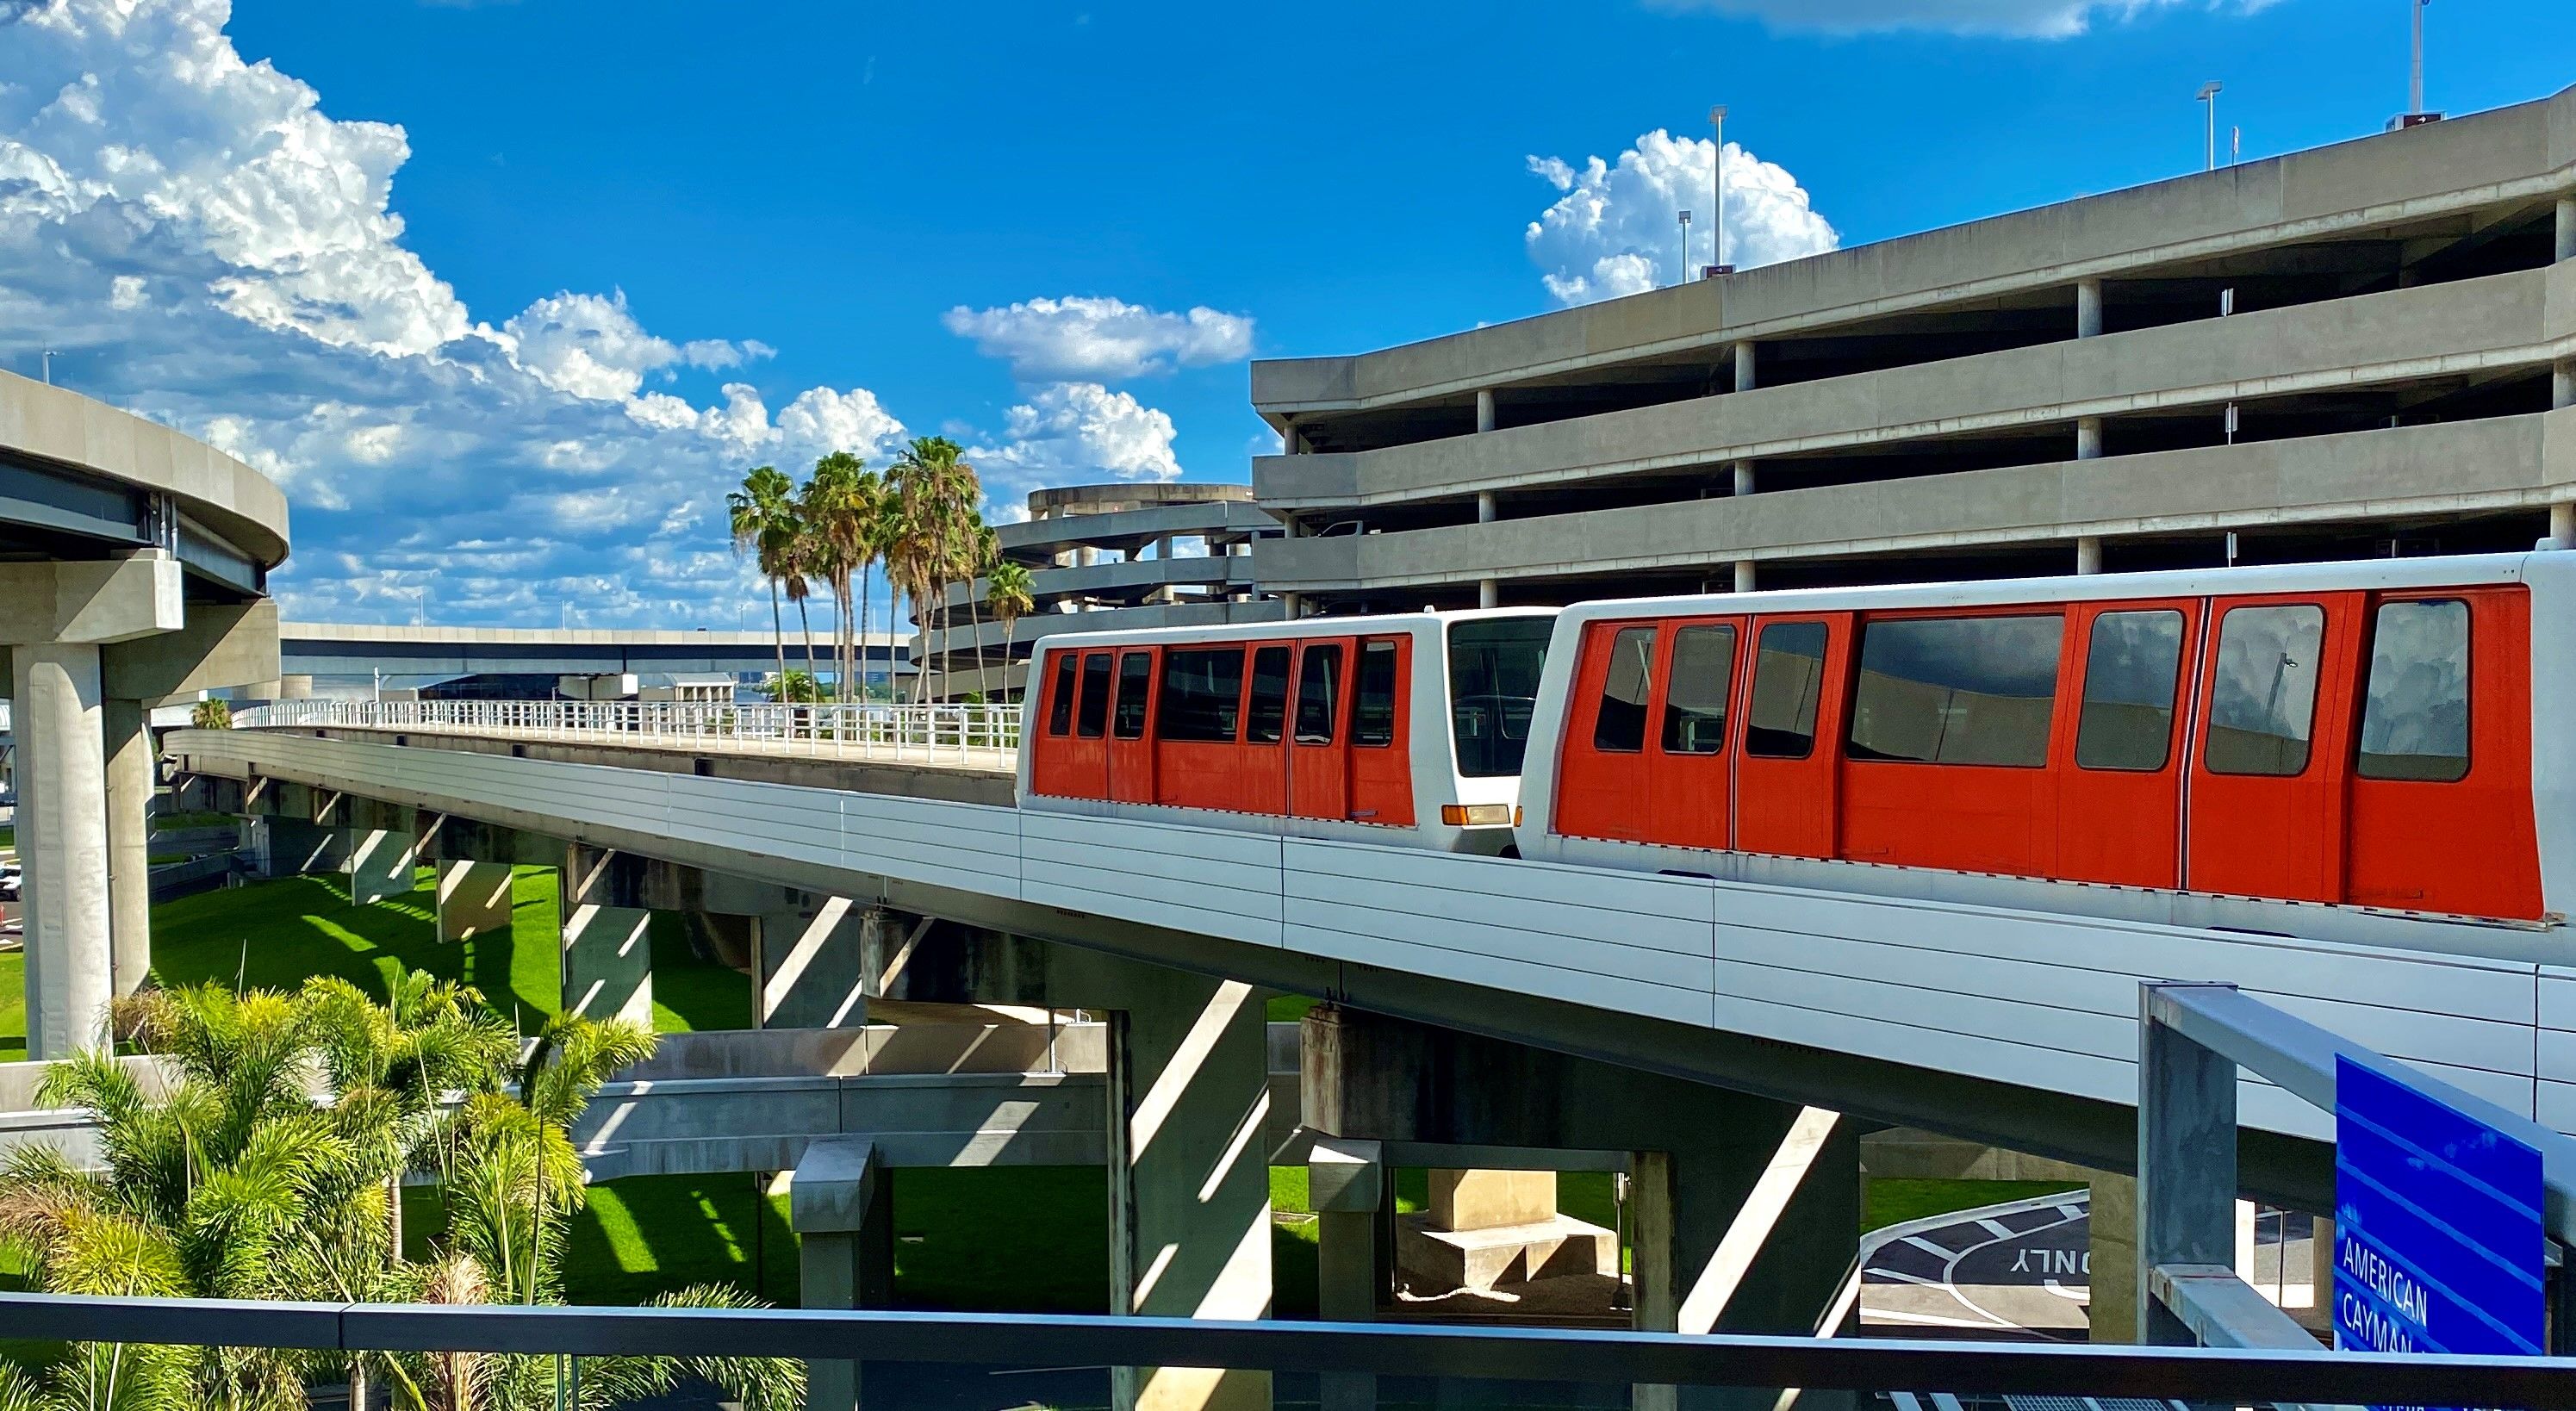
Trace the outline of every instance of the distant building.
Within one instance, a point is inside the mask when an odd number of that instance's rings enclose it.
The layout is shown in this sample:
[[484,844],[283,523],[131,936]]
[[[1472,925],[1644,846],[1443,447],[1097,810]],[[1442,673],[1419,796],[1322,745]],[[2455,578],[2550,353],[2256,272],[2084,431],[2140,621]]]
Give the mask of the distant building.
[[2527,548],[2544,534],[2576,532],[2576,105],[2574,88],[2549,99],[1362,354],[1254,363],[1253,401],[1287,446],[1253,464],[1257,502],[1292,527],[1252,547],[1257,583],[1310,611],[1548,602],[1649,593],[2175,567],[2254,562]]
[[987,581],[952,588],[936,624],[924,624],[914,646],[914,664],[933,673],[931,689],[950,698],[972,692],[1016,698],[1023,685],[1030,644],[1051,633],[1278,620],[1283,606],[1261,595],[1252,583],[1250,550],[1255,541],[1281,533],[1280,523],[1251,503],[1252,488],[1241,484],[1120,483],[1039,490],[1028,496],[1028,521],[996,526],[1002,554],[1031,570],[1033,606],[1007,633],[986,609]]

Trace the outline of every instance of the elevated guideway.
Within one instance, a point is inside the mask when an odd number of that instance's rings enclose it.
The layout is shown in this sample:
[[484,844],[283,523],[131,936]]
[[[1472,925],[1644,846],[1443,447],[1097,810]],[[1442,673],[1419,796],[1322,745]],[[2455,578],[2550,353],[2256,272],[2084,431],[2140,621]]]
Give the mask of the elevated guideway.
[[[2133,1162],[2140,979],[2224,980],[2561,1131],[2576,1129],[2576,970],[2549,961],[2555,928],[2492,928],[2485,954],[2457,954],[2456,928],[2420,927],[2425,943],[2449,934],[2451,951],[2410,947],[2407,927],[2391,919],[2369,944],[2063,916],[1952,902],[1747,884],[1020,810],[1005,803],[938,797],[920,781],[994,772],[969,746],[912,745],[925,721],[891,715],[884,747],[927,752],[875,766],[904,771],[906,788],[865,792],[822,784],[863,738],[688,735],[679,716],[591,727],[562,714],[491,723],[349,707],[267,718],[272,728],[175,733],[169,747],[194,774],[289,781],[1198,971],[1648,1070],[2117,1169]],[[2318,1197],[2329,1119],[2265,1083],[2243,1083],[2248,1188],[2290,1201]],[[780,778],[727,778],[682,762],[776,754]],[[538,749],[658,755],[663,767],[536,757]]]

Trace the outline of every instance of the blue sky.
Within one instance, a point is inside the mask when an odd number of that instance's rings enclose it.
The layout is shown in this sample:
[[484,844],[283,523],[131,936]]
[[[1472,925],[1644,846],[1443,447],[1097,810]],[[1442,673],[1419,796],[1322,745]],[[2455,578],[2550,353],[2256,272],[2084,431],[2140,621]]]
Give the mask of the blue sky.
[[[2202,157],[2197,85],[2214,77],[2249,158],[2370,133],[2404,104],[2406,0],[1622,0],[1594,5],[697,4],[135,0],[130,21],[104,0],[0,0],[0,110],[0,365],[32,373],[38,347],[63,348],[57,379],[171,421],[276,471],[296,497],[298,560],[281,579],[291,612],[352,618],[528,621],[733,622],[756,593],[720,542],[720,493],[756,460],[795,464],[837,443],[883,455],[898,435],[947,432],[978,451],[999,510],[1037,483],[1144,476],[1239,480],[1270,438],[1245,404],[1245,357],[1351,352],[1530,314],[1670,276],[1675,183],[1699,207],[1709,103],[1727,102],[1740,264],[1886,237],[2195,169]],[[2576,7],[2559,0],[2444,0],[2429,10],[2431,106],[2459,112],[2545,96],[2576,81]]]

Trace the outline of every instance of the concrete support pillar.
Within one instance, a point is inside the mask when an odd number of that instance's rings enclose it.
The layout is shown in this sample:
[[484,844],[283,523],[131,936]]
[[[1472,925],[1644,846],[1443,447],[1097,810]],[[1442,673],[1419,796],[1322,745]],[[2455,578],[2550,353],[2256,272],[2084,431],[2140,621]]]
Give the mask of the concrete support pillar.
[[[1858,1126],[1838,1114],[1734,1093],[1719,1098],[1739,1120],[1724,1124],[1731,1141],[1676,1153],[1639,1153],[1630,1184],[1638,1328],[1696,1334],[1731,1332],[1800,1336],[1839,1332],[1857,1311],[1842,1304],[1845,1277],[1857,1253],[1861,1182]],[[1639,1387],[1636,1407],[1773,1408],[1781,1389]],[[1796,1401],[1804,1409],[1854,1406],[1850,1393],[1810,1391]]]
[[616,853],[576,842],[567,846],[560,874],[562,1004],[566,1013],[594,1019],[623,1018],[650,1027],[654,1019],[649,929],[652,912],[641,904],[636,870]]
[[2576,359],[2560,360],[2552,366],[2552,409],[2562,409],[2576,405]]
[[2078,338],[2099,337],[2103,331],[2103,287],[2099,279],[2082,279],[2076,284],[2076,332]]
[[1493,522],[1497,517],[1497,501],[1494,492],[1478,492],[1477,499],[1477,520],[1480,524]]
[[[1380,1233],[1389,1185],[1380,1143],[1327,1137],[1318,1139],[1308,1158],[1309,1204],[1318,1217],[1318,1315],[1329,1322],[1374,1322],[1380,1289]],[[1375,1377],[1366,1373],[1324,1373],[1320,1385],[1323,1411],[1366,1411],[1376,1405]]]
[[367,905],[416,891],[417,837],[405,819],[405,827],[354,826],[349,829],[346,866],[351,900],[354,905]]
[[1281,595],[1284,615],[1287,619],[1294,620],[1304,616],[1303,594],[1295,592],[1286,592]]
[[2090,1340],[2097,1343],[2126,1344],[2134,1341],[2138,1325],[2137,1286],[2132,1274],[2138,1263],[2138,1182],[2130,1175],[2098,1173],[2090,1183],[2089,1226]]
[[1485,578],[1478,581],[1478,607],[1489,609],[1499,606],[1499,589],[1498,580],[1491,578]]
[[[2234,1262],[2237,1179],[2237,1065],[2160,1023],[2141,1023],[2140,1058],[2137,1260],[2131,1268],[2140,1344],[2190,1347],[2198,1341],[2190,1328],[2153,1298],[2149,1283],[2154,1268],[2172,1265],[2230,1266]],[[2118,1274],[2096,1268],[2095,1283]]]
[[1480,388],[1475,395],[1476,432],[1481,433],[1490,432],[1496,429],[1496,408],[1494,391]]
[[2076,423],[2076,459],[2087,460],[2099,458],[2103,455],[2103,427],[2101,417],[2080,417]]
[[[1269,1187],[1263,1136],[1269,1109],[1265,992],[1240,984],[1061,947],[1050,962],[1050,988],[1061,1003],[1111,1010],[1109,1072],[1112,1313],[1124,1315],[1250,1320],[1268,1316],[1272,1297]],[[1163,1367],[1112,1369],[1113,1405],[1157,1411],[1269,1406],[1272,1378],[1260,1371]]]
[[2554,547],[2562,549],[2576,548],[2576,503],[2563,502],[2550,506],[2550,524],[2549,535]]
[[105,796],[108,855],[108,903],[111,944],[110,982],[117,997],[133,994],[142,986],[151,966],[149,831],[155,776],[148,708],[140,701],[108,699],[101,702],[105,775]]
[[2576,195],[2561,196],[2555,206],[2555,256],[2558,261],[2576,260]]
[[2078,536],[2075,546],[2076,574],[2081,575],[2094,575],[2102,572],[2102,543],[2099,536]]
[[1732,495],[1739,497],[1750,496],[1758,491],[1757,462],[1745,460],[1732,463]]
[[1733,592],[1748,593],[1756,590],[1756,561],[1749,559],[1738,559],[1733,562]]
[[344,829],[286,816],[269,816],[260,820],[266,839],[261,871],[271,878],[342,872],[346,867],[348,836]]
[[440,942],[459,942],[487,935],[509,936],[513,926],[513,867],[506,863],[453,860],[439,863],[434,890],[437,936]]
[[13,727],[20,796],[14,823],[22,866],[25,942],[25,999],[28,1058],[57,1059],[102,1043],[106,1010],[113,992],[105,754],[102,721],[100,648],[85,643],[14,647]]
[[[894,1237],[891,1172],[883,1167],[872,1143],[861,1137],[822,1138],[810,1144],[792,1175],[790,1186],[791,1225],[799,1241],[800,1305],[807,1309],[883,1309],[893,1307]],[[855,1411],[860,1403],[860,1362],[817,1360],[810,1363],[807,1411]]]
[[819,1028],[863,1026],[867,1021],[866,959],[874,947],[870,932],[882,928],[887,914],[878,909],[860,906],[845,898],[795,894],[799,902],[766,910],[757,918],[758,1028]]
[[1734,391],[1741,392],[1755,390],[1757,384],[1755,344],[1749,340],[1733,344],[1733,355]]

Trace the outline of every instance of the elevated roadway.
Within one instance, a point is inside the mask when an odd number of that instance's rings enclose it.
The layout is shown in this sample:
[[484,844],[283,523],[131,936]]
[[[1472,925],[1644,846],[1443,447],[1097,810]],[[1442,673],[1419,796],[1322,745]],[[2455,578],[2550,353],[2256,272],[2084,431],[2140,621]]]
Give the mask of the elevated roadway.
[[[2421,950],[2403,921],[2384,917],[2358,940],[2323,940],[2061,916],[1950,902],[1733,883],[1018,810],[1006,802],[937,797],[956,763],[902,764],[912,795],[539,756],[525,743],[420,730],[313,727],[176,733],[169,744],[187,771],[226,778],[285,780],[1243,981],[1642,1069],[2119,1170],[2134,1162],[2138,982],[2146,977],[2226,980],[2563,1131],[2576,1126],[2576,971],[2550,960],[2555,930],[2498,929],[2488,956]],[[2302,1205],[2321,1197],[2330,1119],[2276,1089],[2249,1080],[2242,1091],[2249,1189]],[[679,743],[601,736],[590,745],[565,737],[551,747],[570,756],[592,748],[701,759]]]

